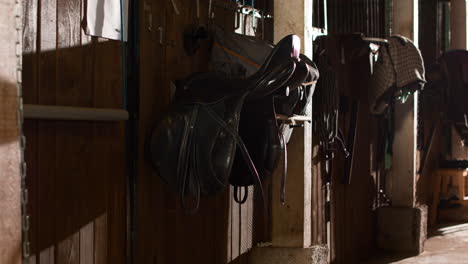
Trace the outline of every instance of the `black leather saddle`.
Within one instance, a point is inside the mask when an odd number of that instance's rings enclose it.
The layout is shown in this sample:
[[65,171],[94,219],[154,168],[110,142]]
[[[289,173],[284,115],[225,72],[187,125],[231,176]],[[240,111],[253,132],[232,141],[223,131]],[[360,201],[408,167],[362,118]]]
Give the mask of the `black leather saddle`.
[[[301,79],[304,73],[298,70],[298,65],[302,65],[300,58],[300,38],[294,35],[289,35],[281,40],[272,51],[262,67],[253,75],[247,79],[227,78],[222,74],[209,73],[195,74],[186,79],[178,86],[175,98],[169,109],[157,123],[150,136],[149,148],[151,161],[159,175],[166,182],[180,195],[183,201],[185,196],[195,197],[198,205],[199,197],[218,193],[224,189],[229,182],[234,161],[238,160],[261,189],[261,179],[252,157],[238,132],[240,119],[244,119],[241,114],[246,99],[250,105],[257,105],[257,101],[267,100],[281,88],[287,87]],[[271,109],[266,109],[259,115],[259,119],[268,114],[271,119]],[[268,130],[275,125],[277,120],[273,120],[271,126],[262,128]],[[283,144],[275,140],[275,149]],[[249,115],[254,111],[249,109],[245,114]]]

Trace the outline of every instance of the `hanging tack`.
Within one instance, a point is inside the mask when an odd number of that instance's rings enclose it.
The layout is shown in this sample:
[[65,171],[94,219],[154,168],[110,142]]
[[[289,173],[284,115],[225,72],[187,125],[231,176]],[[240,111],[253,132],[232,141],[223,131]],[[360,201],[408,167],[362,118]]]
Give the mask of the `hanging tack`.
[[198,20],[200,17],[200,4],[199,0],[196,0],[196,16]]

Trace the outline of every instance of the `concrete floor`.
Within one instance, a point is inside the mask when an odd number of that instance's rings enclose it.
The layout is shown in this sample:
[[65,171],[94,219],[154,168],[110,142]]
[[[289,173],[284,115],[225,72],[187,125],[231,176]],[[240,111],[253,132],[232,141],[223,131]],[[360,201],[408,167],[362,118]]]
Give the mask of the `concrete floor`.
[[421,255],[413,257],[402,257],[395,256],[379,257],[379,258],[367,263],[368,264],[388,264],[392,263],[397,264],[468,264],[468,223],[460,224],[446,225],[436,230],[431,235],[425,244],[425,250]]

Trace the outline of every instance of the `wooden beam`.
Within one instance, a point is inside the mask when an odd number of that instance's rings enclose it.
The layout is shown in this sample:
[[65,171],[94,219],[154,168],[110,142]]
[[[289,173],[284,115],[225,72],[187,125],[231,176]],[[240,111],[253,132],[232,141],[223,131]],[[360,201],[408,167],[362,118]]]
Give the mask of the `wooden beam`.
[[30,105],[26,104],[24,107],[24,118],[29,119],[39,119],[62,120],[70,120],[93,121],[121,121],[128,120],[128,113],[126,110],[120,109],[94,108],[86,107],[51,106],[45,105]]
[[0,263],[20,264],[22,251],[21,244],[21,221],[20,198],[21,187],[20,186],[21,179],[20,175],[21,151],[19,142],[20,134],[20,126],[17,113],[19,107],[18,90],[18,68],[21,62],[21,53],[17,57],[17,52],[22,50],[20,40],[22,31],[20,27],[21,23],[21,1],[9,0],[0,0],[0,41],[1,45],[0,54],[0,207],[2,211],[0,215]]

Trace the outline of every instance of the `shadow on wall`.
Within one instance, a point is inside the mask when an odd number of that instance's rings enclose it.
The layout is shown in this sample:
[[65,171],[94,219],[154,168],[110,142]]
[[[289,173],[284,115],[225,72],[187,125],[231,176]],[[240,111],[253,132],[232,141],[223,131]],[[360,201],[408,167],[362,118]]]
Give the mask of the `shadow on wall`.
[[17,85],[9,82],[5,82],[0,75],[0,97],[1,101],[0,106],[0,148],[5,147],[8,143],[17,142],[19,134],[17,120]]
[[19,202],[20,198],[19,181],[19,135],[17,119],[17,85],[4,80],[11,79],[0,76],[0,207],[2,211],[0,215],[0,263],[19,263],[21,258],[21,247],[20,241],[21,237],[20,230],[20,207]]
[[[83,259],[82,263],[94,263],[94,259],[100,263],[122,263],[125,259],[126,202],[125,197],[125,122],[104,122],[40,120],[26,119],[23,127],[27,142],[25,157],[28,168],[27,182],[29,191],[30,237],[33,259],[46,263],[60,263],[66,260]],[[26,52],[23,56],[23,100],[25,104],[55,105],[104,108],[121,108],[122,103],[120,43],[96,38],[89,38],[86,44],[64,48],[35,52]],[[11,133],[3,133],[3,123],[0,123],[0,146],[6,136],[12,137]]]

